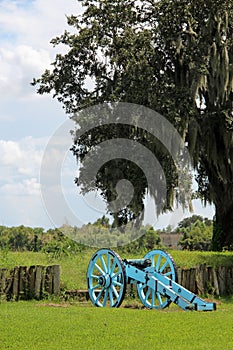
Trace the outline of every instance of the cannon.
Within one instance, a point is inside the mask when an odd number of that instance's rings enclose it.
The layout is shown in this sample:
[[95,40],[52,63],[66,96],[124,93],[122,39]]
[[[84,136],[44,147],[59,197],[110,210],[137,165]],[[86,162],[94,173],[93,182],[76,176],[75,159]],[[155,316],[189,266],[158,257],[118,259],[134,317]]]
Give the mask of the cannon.
[[145,307],[151,309],[162,309],[167,307],[173,302],[184,310],[188,310],[211,311],[216,310],[216,304],[211,302],[207,302],[185,288],[178,283],[177,278],[177,270],[174,262],[170,254],[162,250],[153,250],[149,252],[141,259],[121,259],[119,255],[114,251],[108,248],[104,248],[96,251],[93,255],[89,263],[87,271],[87,284],[89,296],[92,303],[98,307],[119,307],[123,301],[126,291],[127,284],[135,284],[139,298]]

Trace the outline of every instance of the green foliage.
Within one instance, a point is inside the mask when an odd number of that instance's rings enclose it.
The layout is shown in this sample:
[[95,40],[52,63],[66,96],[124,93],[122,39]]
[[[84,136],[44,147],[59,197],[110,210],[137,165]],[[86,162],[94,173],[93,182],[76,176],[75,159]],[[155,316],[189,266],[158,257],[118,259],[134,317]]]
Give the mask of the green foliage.
[[[39,229],[38,228],[34,229],[20,225],[22,226],[15,227],[11,227],[11,228],[3,226],[0,226],[0,248],[4,248],[8,247],[11,250],[16,250],[14,251],[21,250],[34,250],[35,246],[35,237],[37,234]],[[39,246],[41,242],[37,240],[37,242],[38,246]]]
[[207,225],[204,221],[196,220],[192,223],[192,219],[190,219],[190,223],[188,227],[187,225],[187,221],[189,220],[184,219],[183,221],[179,223],[179,229],[178,227],[179,232],[183,233],[183,235],[180,240],[178,244],[183,248],[181,249],[194,250],[208,250],[210,249],[213,231],[213,224],[208,221],[210,220],[207,220]]
[[71,237],[76,241],[81,242],[85,242],[85,244],[94,247],[100,246],[104,247],[113,246],[118,248],[125,252],[140,252],[157,247],[161,246],[159,234],[150,226],[143,226],[138,230],[133,229],[129,229],[120,230],[111,226],[108,221],[102,219],[98,219],[95,223],[91,224],[84,225],[80,228],[75,228],[67,226],[65,229],[69,232],[69,237]]
[[18,227],[10,227],[0,226],[0,251],[5,252],[10,251],[32,251],[37,252],[41,250],[55,256],[58,256],[62,254],[69,254],[69,252],[76,252],[82,250],[82,245],[75,242],[71,239],[66,236],[58,229],[50,229],[46,231],[42,228],[36,228],[26,227],[22,225]]
[[207,218],[203,218],[202,216],[198,215],[193,215],[184,219],[178,223],[178,228],[177,230],[189,227],[197,221],[203,222],[206,226],[210,226],[212,223],[212,221],[211,220]]
[[[127,102],[132,102],[153,108],[155,103],[155,92],[163,91],[164,82],[157,80],[160,72],[158,52],[154,48],[154,35],[152,31],[145,28],[145,23],[151,30],[151,24],[147,23],[146,14],[142,13],[147,7],[142,8],[136,1],[129,0],[119,1],[82,1],[85,10],[82,16],[68,16],[68,23],[72,28],[72,34],[66,31],[63,35],[52,40],[53,45],[62,44],[68,46],[68,52],[64,55],[57,55],[52,73],[47,70],[40,79],[34,79],[33,85],[39,85],[38,92],[42,94],[51,92],[63,103],[67,113],[72,114],[87,106],[95,105],[99,103],[120,101]],[[77,181],[76,182],[84,193],[95,188],[100,189],[101,194],[108,204],[116,198],[115,184],[122,178],[130,180],[134,188],[134,198],[128,205],[113,216],[115,226],[119,226],[130,221],[137,222],[144,207],[143,201],[148,189],[148,185],[141,169],[132,162],[120,159],[115,159],[106,163],[99,171],[96,184],[86,183],[85,168],[82,164]],[[74,136],[73,153],[81,163],[87,152],[94,146],[107,139],[122,137],[140,142],[152,152],[161,163],[167,180],[167,201],[164,206],[163,210],[170,210],[175,202],[178,173],[184,171],[177,168],[167,150],[158,140],[149,133],[137,127],[110,125],[90,130],[79,138]],[[85,129],[94,116],[78,114],[77,120],[80,130]],[[185,188],[184,193],[191,191],[191,178],[186,170],[184,174],[186,180],[182,182]],[[160,191],[152,191],[151,195],[157,203],[161,203]],[[87,89],[86,80],[93,78],[93,88]],[[179,196],[182,206],[187,205],[186,198]],[[164,62],[160,62],[164,70]]]
[[[86,249],[87,246],[99,246],[106,247],[110,246],[110,243],[115,242],[115,247],[121,248],[123,252],[143,252],[148,249],[150,250],[161,246],[159,234],[151,226],[142,226],[139,231],[132,230],[128,231],[121,231],[112,227],[109,222],[109,219],[104,216],[92,224],[88,223],[80,228],[65,225],[60,229],[49,229],[46,232],[42,229],[26,227],[22,226],[9,228],[10,227],[2,227],[0,237],[0,252],[7,257],[7,253],[9,250],[14,251],[32,251],[36,252],[41,251],[47,255],[48,262],[64,257],[63,256],[75,255]],[[81,243],[85,241],[85,246]]]
[[[228,0],[193,1],[167,0],[137,2],[133,0],[97,1],[81,1],[86,11],[80,16],[68,16],[68,23],[72,28],[71,32],[66,31],[63,35],[52,40],[53,45],[65,44],[69,51],[63,55],[59,54],[53,63],[53,71],[46,70],[39,80],[34,79],[33,84],[38,86],[38,93],[52,93],[64,106],[67,112],[71,114],[85,107],[104,102],[120,101],[137,103],[154,109],[166,117],[177,129],[187,143],[194,167],[197,172],[198,192],[204,203],[213,202],[216,208],[216,223],[221,229],[221,237],[213,238],[213,248],[218,250],[224,247],[231,248],[233,241],[233,188],[232,184],[233,170],[233,119],[232,115],[233,99],[233,2]],[[158,143],[142,130],[133,131],[124,127],[119,130],[94,130],[86,137],[74,140],[73,152],[81,161],[90,147],[107,138],[122,136],[129,138],[130,135],[154,152],[163,166],[168,180],[167,209],[173,204],[177,170],[171,160]],[[122,173],[133,180],[141,177],[139,169],[126,170],[120,162],[113,162],[106,165],[100,174],[96,185],[108,202],[114,199],[114,191],[116,180],[115,169],[119,168]],[[136,182],[137,195],[132,205],[118,215],[120,221],[133,220],[142,209],[147,186],[144,181]],[[91,77],[93,81],[93,87],[88,89],[86,82]],[[89,121],[78,119],[81,128]],[[88,190],[87,183],[83,186]]]

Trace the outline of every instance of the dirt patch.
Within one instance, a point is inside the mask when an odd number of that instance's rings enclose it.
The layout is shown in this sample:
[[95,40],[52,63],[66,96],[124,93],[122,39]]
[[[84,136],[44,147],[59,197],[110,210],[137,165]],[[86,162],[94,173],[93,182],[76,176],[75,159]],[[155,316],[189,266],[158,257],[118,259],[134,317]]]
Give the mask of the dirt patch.
[[39,304],[36,306],[41,307],[56,307],[67,308],[71,305],[63,303],[62,304],[54,303],[46,303],[44,304]]

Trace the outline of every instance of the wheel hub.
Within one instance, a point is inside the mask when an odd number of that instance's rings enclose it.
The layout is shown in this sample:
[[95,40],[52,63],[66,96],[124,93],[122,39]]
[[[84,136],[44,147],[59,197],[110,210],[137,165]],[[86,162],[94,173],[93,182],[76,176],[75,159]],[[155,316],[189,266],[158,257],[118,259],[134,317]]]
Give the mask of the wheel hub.
[[99,278],[98,282],[100,285],[101,286],[107,288],[111,285],[111,278],[109,274],[105,274],[107,275],[101,275]]

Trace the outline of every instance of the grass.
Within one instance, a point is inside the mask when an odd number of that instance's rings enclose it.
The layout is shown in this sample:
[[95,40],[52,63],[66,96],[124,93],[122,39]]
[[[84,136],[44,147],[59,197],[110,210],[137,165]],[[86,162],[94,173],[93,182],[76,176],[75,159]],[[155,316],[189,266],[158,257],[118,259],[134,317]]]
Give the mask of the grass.
[[[133,350],[143,349],[164,350],[172,349],[181,350],[233,350],[233,297],[218,300],[217,311],[211,312],[186,312],[173,305],[163,310],[150,310],[142,309],[141,302],[138,310],[137,301],[128,299],[124,301],[120,309],[96,308],[89,303],[61,303],[57,300],[32,301],[6,302],[0,300],[0,350],[13,349],[21,350],[28,349],[38,350],[45,349],[51,350],[56,349],[68,350],[72,349],[89,350],[120,349]],[[0,266],[11,267],[16,265],[55,264],[60,263],[62,272],[61,278],[64,289],[86,288],[86,270],[91,257],[96,249],[89,249],[75,255],[58,257],[54,259],[41,253],[17,252],[0,253]],[[233,265],[233,253],[192,252],[170,251],[178,267],[191,267],[203,263],[214,266],[221,265]],[[143,256],[138,254],[119,254],[124,258],[137,258]],[[134,304],[134,308],[130,307]]]
[[[86,289],[86,273],[89,262],[96,249],[87,249],[79,253],[68,256],[62,255],[60,257],[54,258],[43,253],[23,252],[0,252],[0,266],[10,268],[19,265],[24,265],[28,266],[37,264],[40,265],[61,264],[61,280],[63,289]],[[169,252],[172,256],[176,265],[185,268],[189,268],[204,263],[210,266],[233,266],[233,252],[224,252],[220,253],[214,252],[203,252],[195,251],[193,252],[173,250]],[[119,251],[120,256],[123,258],[139,258],[145,255],[140,253],[134,254],[131,253],[123,254]]]
[[216,312],[189,312],[181,311],[175,305],[167,309],[159,311],[143,309],[139,310],[122,308],[116,309],[97,308],[87,305],[83,306],[79,304],[74,305],[64,304],[45,304],[37,302],[0,303],[0,328],[1,332],[0,341],[1,350],[10,349],[33,349],[37,350],[46,349],[50,350],[57,349],[67,350],[71,349],[96,350],[102,349],[133,350],[141,349],[166,350],[170,349],[183,350],[191,349],[196,350],[233,350],[233,333],[233,302],[230,300],[219,305]]
[[187,251],[183,251],[173,250],[169,252],[172,256],[174,260],[176,265],[179,267],[187,268],[191,268],[201,264],[205,264],[208,266],[214,266],[212,267],[221,266],[233,266],[233,252],[209,252],[191,251],[193,252]]

